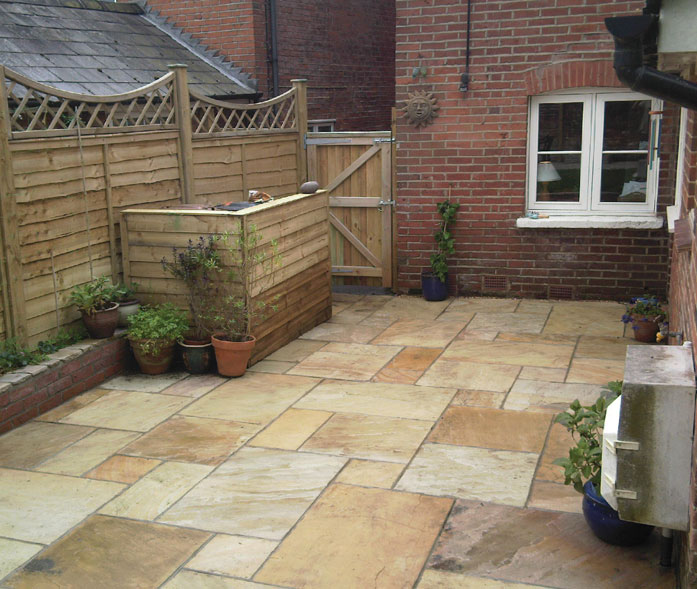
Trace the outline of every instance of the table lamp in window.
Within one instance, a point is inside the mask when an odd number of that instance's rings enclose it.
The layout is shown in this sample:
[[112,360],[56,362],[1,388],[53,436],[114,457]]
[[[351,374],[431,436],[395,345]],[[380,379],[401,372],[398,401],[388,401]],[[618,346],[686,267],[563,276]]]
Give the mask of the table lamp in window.
[[537,172],[537,182],[541,185],[538,193],[537,200],[544,201],[550,200],[550,195],[548,187],[549,182],[559,181],[561,178],[559,174],[551,161],[542,161],[538,163]]

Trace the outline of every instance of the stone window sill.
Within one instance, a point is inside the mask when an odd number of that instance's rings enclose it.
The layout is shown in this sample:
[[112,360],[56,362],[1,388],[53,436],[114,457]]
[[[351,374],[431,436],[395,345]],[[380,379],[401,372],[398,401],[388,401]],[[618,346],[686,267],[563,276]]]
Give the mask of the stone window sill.
[[662,216],[651,216],[641,217],[633,216],[611,215],[580,216],[576,215],[551,215],[547,218],[541,218],[535,219],[527,217],[516,218],[516,228],[581,228],[636,229],[651,230],[660,229],[665,224]]

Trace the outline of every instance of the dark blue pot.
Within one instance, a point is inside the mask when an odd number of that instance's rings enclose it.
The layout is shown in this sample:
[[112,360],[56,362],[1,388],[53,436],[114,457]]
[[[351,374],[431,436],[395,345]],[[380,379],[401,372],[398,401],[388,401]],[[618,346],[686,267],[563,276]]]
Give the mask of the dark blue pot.
[[448,297],[447,276],[445,282],[441,282],[439,278],[435,276],[432,272],[423,272],[421,276],[422,290],[424,298],[428,301],[440,301],[444,300]]
[[653,526],[624,521],[619,518],[618,512],[611,507],[600,495],[596,493],[592,484],[589,480],[584,486],[584,496],[582,506],[584,515],[587,523],[595,535],[600,539],[611,544],[623,546],[630,546],[639,544],[645,541],[653,530]]

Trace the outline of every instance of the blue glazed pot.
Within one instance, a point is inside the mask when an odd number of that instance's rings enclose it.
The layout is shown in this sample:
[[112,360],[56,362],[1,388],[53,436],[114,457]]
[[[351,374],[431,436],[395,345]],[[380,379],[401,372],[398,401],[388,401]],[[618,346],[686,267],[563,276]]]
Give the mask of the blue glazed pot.
[[422,290],[424,298],[428,301],[440,301],[444,300],[448,297],[447,276],[445,282],[441,282],[440,279],[431,272],[423,272],[421,276]]
[[586,521],[593,532],[600,539],[611,544],[623,546],[630,546],[639,544],[645,541],[651,533],[654,527],[647,525],[621,520],[618,514],[601,496],[596,493],[592,484],[589,480],[584,486],[584,496],[582,506]]

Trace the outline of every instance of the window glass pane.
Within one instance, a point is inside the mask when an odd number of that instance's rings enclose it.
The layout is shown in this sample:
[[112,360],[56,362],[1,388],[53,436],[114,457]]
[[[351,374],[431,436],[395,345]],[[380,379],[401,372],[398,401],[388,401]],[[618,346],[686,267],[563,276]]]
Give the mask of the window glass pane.
[[646,189],[647,155],[643,154],[604,154],[602,160],[601,202],[646,202]]
[[557,155],[539,155],[537,167],[537,201],[568,202],[580,202],[580,176],[581,154],[559,154]]
[[583,113],[583,103],[544,103],[539,105],[539,130],[538,151],[576,151],[581,150]]
[[605,103],[604,129],[603,150],[630,150],[647,149],[649,136],[649,112],[651,104],[650,100],[638,100],[636,101],[609,101]]

